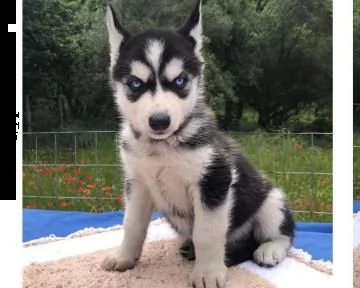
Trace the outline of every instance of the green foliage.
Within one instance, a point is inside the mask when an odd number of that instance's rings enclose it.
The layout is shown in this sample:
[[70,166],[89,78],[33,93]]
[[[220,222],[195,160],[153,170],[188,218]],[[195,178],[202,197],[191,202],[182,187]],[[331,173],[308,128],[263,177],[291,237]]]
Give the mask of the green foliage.
[[[243,128],[242,119],[246,106],[256,111],[258,126],[267,129],[278,129],[287,125],[289,121],[304,111],[316,108],[318,120],[331,128],[332,70],[332,4],[330,0],[208,0],[204,8],[205,46],[204,53],[207,65],[205,75],[207,80],[206,91],[207,100],[217,116],[222,128],[235,130]],[[108,81],[108,43],[105,25],[105,1],[93,0],[24,0],[24,107],[26,115],[26,130],[93,129],[116,128],[117,115],[115,111]],[[123,24],[133,33],[152,27],[165,27],[178,28],[184,23],[194,5],[194,0],[113,0],[113,4]],[[306,129],[298,125],[297,130]],[[309,123],[315,127],[319,124]]]

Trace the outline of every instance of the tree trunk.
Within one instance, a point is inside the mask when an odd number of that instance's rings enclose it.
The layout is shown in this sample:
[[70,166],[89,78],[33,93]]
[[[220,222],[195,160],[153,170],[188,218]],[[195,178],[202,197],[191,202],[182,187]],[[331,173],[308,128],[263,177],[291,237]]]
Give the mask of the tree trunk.
[[57,96],[58,102],[59,119],[60,128],[63,128],[64,120],[63,104],[63,100],[62,97],[63,99],[62,93],[57,93],[57,86],[55,86],[55,95],[58,94]]
[[263,128],[267,130],[268,130],[269,126],[269,120],[270,122],[269,115],[269,114],[263,111],[259,111],[258,114],[259,112],[258,124]]
[[30,102],[28,93],[24,93],[25,103],[25,120],[26,124],[27,132],[32,132],[31,112],[30,106]]
[[239,122],[240,122],[242,118],[243,114],[244,103],[243,101],[239,101],[237,105],[236,118],[238,123]]
[[225,106],[225,110],[224,121],[224,125],[223,125],[225,130],[228,130],[230,127],[231,122],[232,118],[232,107],[233,103],[231,101],[227,100],[226,99]]

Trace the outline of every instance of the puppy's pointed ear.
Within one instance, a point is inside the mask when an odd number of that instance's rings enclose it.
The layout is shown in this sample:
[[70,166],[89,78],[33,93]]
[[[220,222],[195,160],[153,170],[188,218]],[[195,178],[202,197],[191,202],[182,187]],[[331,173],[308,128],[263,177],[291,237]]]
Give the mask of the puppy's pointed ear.
[[179,33],[190,39],[194,46],[194,50],[196,54],[200,55],[200,52],[202,48],[203,37],[202,35],[203,31],[202,20],[202,0],[197,0],[196,6],[191,15],[186,22],[183,27],[178,30]]
[[129,32],[121,25],[112,6],[108,3],[106,17],[106,21],[109,37],[110,49],[111,67],[113,67],[118,59],[120,47],[130,36]]

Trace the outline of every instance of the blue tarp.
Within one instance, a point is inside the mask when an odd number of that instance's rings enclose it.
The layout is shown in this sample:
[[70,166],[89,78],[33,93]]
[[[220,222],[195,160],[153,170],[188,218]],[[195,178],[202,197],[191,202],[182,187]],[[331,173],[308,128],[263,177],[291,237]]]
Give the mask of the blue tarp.
[[[90,227],[99,228],[105,228],[123,223],[124,216],[123,212],[90,213],[84,212],[52,211],[53,210],[23,209],[23,240],[24,242],[53,234],[59,237],[63,237],[82,229]],[[294,244],[295,248],[300,248],[312,255],[314,260],[332,260],[332,224],[316,223],[296,223],[296,236]],[[160,218],[162,214],[154,214],[152,218],[155,219]]]
[[[71,211],[45,210],[35,209],[23,209],[23,240],[24,242],[48,236],[52,234],[56,235],[58,237],[64,237],[75,232],[89,227],[98,228],[106,228],[123,223],[124,216],[124,212],[116,212],[94,213]],[[152,220],[162,217],[159,213],[154,213]]]
[[354,200],[353,208],[353,212],[355,213],[359,211],[360,211],[360,200]]
[[[93,213],[79,212],[57,211],[32,209],[23,209],[23,240],[24,242],[53,234],[60,237],[63,237],[77,231],[88,227],[101,228],[105,228],[123,223],[124,213],[120,212]],[[332,224],[326,223],[296,223],[296,236],[294,244],[295,248],[300,248],[312,255],[314,260],[332,260]],[[360,200],[355,200],[353,207],[354,214],[360,210]],[[155,219],[162,217],[161,214],[154,214],[152,218]]]
[[314,260],[328,260],[332,261],[332,224],[324,223],[297,223],[296,228],[296,235],[294,245],[295,248],[300,248],[312,255]]

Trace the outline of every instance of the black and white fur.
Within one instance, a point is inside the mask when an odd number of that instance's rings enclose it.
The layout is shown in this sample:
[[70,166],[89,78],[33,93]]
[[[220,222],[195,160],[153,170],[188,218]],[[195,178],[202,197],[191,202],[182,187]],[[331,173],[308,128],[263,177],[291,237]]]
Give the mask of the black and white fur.
[[203,75],[204,63],[201,55],[202,41],[202,26],[201,1],[197,1],[196,7],[185,25],[177,31],[149,30],[134,36],[127,32],[117,19],[113,9],[109,6],[107,14],[107,24],[109,35],[111,63],[110,68],[116,103],[123,119],[120,137],[121,156],[125,168],[126,184],[126,214],[124,222],[124,240],[117,252],[104,260],[103,267],[107,270],[122,271],[133,268],[139,260],[151,215],[154,210],[162,212],[184,242],[179,251],[187,260],[195,259],[195,265],[190,277],[192,285],[197,288],[209,288],[224,287],[227,267],[252,259],[261,266],[272,267],[283,260],[291,246],[294,235],[294,223],[284,193],[276,187],[255,168],[240,152],[237,144],[218,129],[213,115],[204,102]]

